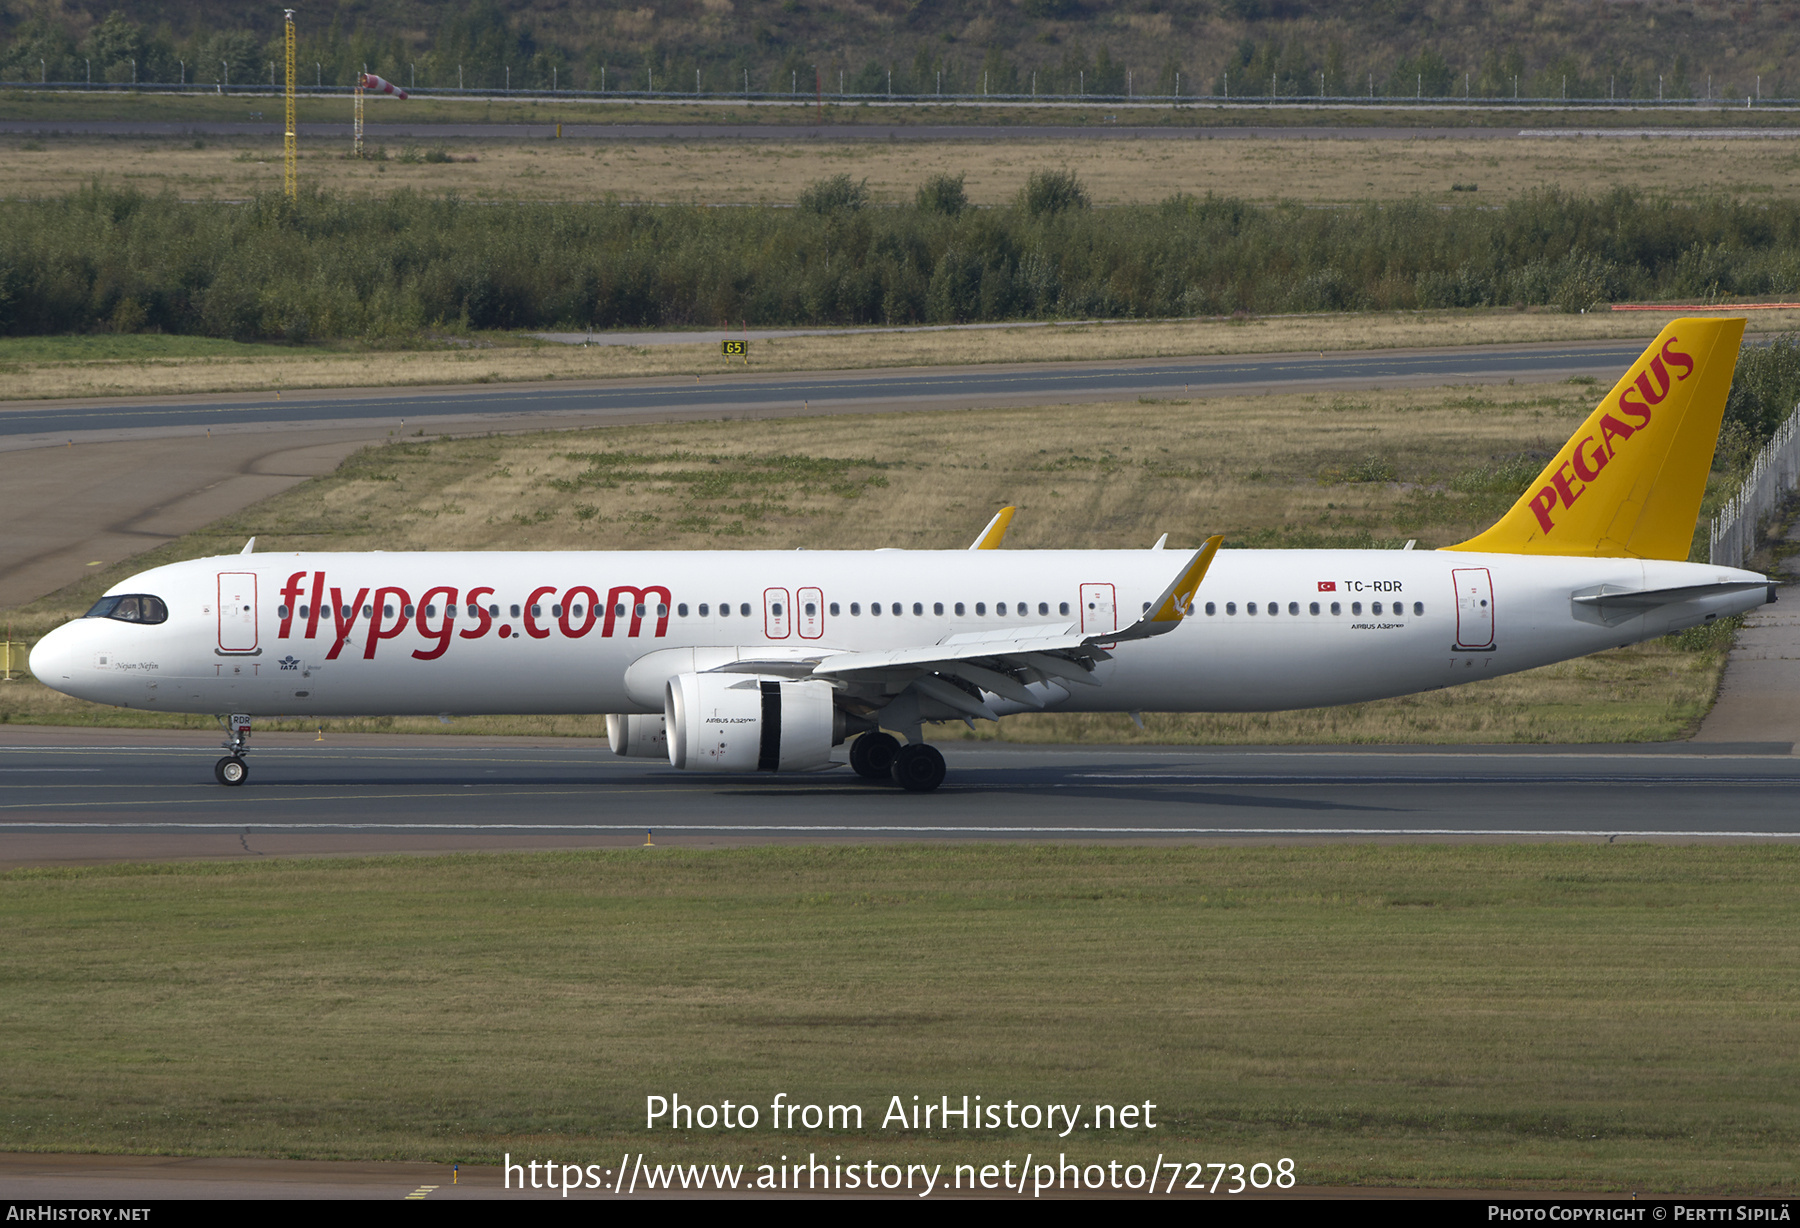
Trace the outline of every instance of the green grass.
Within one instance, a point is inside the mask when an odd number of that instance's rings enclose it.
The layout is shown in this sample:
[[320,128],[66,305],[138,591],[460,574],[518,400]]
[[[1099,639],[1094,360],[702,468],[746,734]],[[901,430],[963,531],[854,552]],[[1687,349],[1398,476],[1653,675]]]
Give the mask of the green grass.
[[[676,848],[438,858],[251,862],[18,871],[1,876],[0,1148],[490,1161],[504,1152],[603,1162],[625,1150],[751,1162],[815,1148],[852,1159],[1018,1160],[1029,1150],[1144,1162],[1143,1151],[1207,1160],[1295,1159],[1302,1182],[1739,1192],[1792,1190],[1800,1121],[1795,1086],[1800,977],[1793,848],[1636,845],[1155,849],[903,845],[686,851]],[[1043,1131],[940,1135],[877,1128],[890,1095],[964,1095],[1029,1102],[1157,1103],[1158,1131],[1060,1140]],[[862,1103],[862,1133],[644,1132],[644,1097],[677,1092],[690,1101]]]
[[0,337],[0,364],[27,362],[141,361],[171,358],[237,358],[291,354],[293,346],[247,343],[200,336],[153,334],[96,333],[64,335]]

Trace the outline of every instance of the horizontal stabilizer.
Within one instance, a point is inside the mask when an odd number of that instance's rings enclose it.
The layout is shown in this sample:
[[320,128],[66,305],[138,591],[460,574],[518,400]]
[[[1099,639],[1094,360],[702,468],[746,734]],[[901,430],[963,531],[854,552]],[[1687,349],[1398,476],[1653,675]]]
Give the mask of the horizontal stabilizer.
[[1571,599],[1578,612],[1588,612],[1604,625],[1615,625],[1665,606],[1709,598],[1728,597],[1767,587],[1772,602],[1774,585],[1761,581],[1734,581],[1709,584],[1635,591],[1610,584],[1572,594]]

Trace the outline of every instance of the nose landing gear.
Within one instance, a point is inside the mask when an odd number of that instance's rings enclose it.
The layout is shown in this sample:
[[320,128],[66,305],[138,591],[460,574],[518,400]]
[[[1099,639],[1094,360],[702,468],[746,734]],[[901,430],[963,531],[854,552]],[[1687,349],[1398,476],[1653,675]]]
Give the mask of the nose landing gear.
[[216,762],[214,770],[215,778],[222,786],[241,786],[249,776],[247,763],[244,757],[247,753],[250,734],[251,717],[247,714],[232,714],[224,720],[229,733],[229,739],[221,745],[231,753]]

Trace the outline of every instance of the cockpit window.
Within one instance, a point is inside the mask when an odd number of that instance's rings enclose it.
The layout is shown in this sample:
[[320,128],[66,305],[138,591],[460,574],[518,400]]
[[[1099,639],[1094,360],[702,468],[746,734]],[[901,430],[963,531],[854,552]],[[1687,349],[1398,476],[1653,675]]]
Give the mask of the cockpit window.
[[164,602],[155,595],[119,595],[103,597],[86,613],[85,618],[108,618],[129,623],[158,624],[165,622],[168,616]]

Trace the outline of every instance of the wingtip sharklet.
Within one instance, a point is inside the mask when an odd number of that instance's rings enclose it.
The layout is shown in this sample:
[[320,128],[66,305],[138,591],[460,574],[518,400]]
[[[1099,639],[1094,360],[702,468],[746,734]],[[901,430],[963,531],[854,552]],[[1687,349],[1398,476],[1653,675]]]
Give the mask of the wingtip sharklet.
[[1165,633],[1174,629],[1192,610],[1194,597],[1223,541],[1222,535],[1215,535],[1208,538],[1159,598],[1153,602],[1149,611],[1131,625],[1112,635],[1092,637],[1109,641],[1136,639]]
[[975,540],[967,549],[972,550],[995,549],[1000,547],[1008,530],[1012,519],[1017,510],[1016,506],[1006,506],[999,510]]

